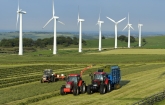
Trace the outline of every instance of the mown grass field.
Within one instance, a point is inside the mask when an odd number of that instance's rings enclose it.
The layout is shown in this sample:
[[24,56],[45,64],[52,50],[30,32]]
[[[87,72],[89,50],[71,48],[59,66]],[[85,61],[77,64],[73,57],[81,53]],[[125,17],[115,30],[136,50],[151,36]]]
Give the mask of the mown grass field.
[[[129,105],[142,99],[164,90],[165,86],[164,82],[165,80],[165,44],[164,40],[165,36],[158,36],[154,37],[147,37],[145,38],[147,42],[142,48],[138,48],[138,42],[131,43],[131,49],[126,48],[128,43],[118,41],[118,49],[114,49],[114,39],[112,38],[103,40],[102,45],[103,51],[99,52],[98,49],[98,39],[87,40],[87,45],[83,47],[83,52],[78,54],[78,50],[77,46],[71,46],[67,48],[62,46],[58,46],[58,51],[57,55],[52,55],[52,50],[39,49],[35,52],[25,52],[23,56],[19,56],[16,54],[0,54],[0,105],[41,105],[45,104],[50,105],[55,104],[60,105],[77,105],[75,104],[82,105],[82,104],[89,105]],[[89,73],[93,72],[102,67],[106,65],[117,65],[121,68],[121,72],[122,78],[120,83],[121,87],[120,89],[114,90],[112,92],[102,95],[97,93],[90,95],[85,94],[81,94],[78,96],[74,96],[70,94],[63,96],[59,96],[59,90],[61,85],[65,84],[65,81],[60,81],[53,83],[47,83],[41,84],[40,80],[43,74],[43,69],[52,69],[56,73],[70,74],[71,73],[79,73],[85,67],[92,64],[96,64],[92,68],[88,70],[83,74],[83,78],[89,85],[90,81]],[[161,101],[163,102],[157,103],[157,105],[164,105],[165,101]],[[47,48],[51,49],[51,45]]]
[[[1,71],[0,80],[0,104],[4,105],[22,105],[26,104],[35,105],[41,105],[45,104],[50,105],[54,104],[61,105],[67,104],[68,105],[76,105],[74,104],[83,105],[81,104],[90,105],[99,105],[97,104],[106,105],[124,105],[131,104],[140,100],[148,96],[152,95],[165,89],[165,83],[164,85],[165,77],[165,49],[115,49],[111,49],[99,52],[95,49],[84,49],[83,53],[78,53],[76,49],[72,49],[59,49],[57,55],[51,55],[52,51],[48,50],[40,50],[36,52],[30,53],[26,53],[22,56],[5,54],[0,54],[0,73]],[[55,83],[47,83],[41,84],[40,81],[42,74],[43,70],[48,68],[52,69],[56,73],[61,73],[65,74],[74,73],[79,73],[85,67],[92,64],[96,64],[92,68],[88,70],[83,74],[83,78],[89,85],[90,81],[89,73],[95,71],[103,66],[108,65],[118,65],[121,69],[122,78],[120,83],[121,87],[120,89],[114,90],[112,92],[102,95],[95,93],[91,95],[83,94],[78,95],[80,96],[74,96],[70,94],[63,96],[59,96],[59,90],[62,84],[65,84],[65,81],[59,81]]]

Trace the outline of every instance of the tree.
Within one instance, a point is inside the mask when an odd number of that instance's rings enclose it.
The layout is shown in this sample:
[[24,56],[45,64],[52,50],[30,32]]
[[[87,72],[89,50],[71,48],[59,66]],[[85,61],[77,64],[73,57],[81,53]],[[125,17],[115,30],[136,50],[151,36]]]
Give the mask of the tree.
[[[134,43],[136,41],[134,37],[132,36],[130,36],[130,43]],[[128,42],[128,37],[126,37],[125,40],[125,42]]]
[[77,37],[73,37],[73,43],[74,45],[78,45],[78,38]]
[[146,42],[146,41],[143,37],[142,42]]
[[118,40],[123,41],[124,41],[128,38],[126,36],[122,35],[121,34],[118,38]]
[[134,37],[132,36],[130,36],[130,42],[133,43],[136,41]]
[[105,39],[105,36],[102,36],[102,39]]

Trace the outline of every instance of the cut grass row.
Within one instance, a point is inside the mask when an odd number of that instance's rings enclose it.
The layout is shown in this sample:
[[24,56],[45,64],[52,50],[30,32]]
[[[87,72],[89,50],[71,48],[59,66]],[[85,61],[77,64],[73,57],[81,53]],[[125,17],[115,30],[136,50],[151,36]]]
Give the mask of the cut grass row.
[[34,66],[25,66],[21,67],[9,68],[0,69],[1,74],[0,76],[1,80],[3,78],[8,78],[16,76],[16,77],[21,76],[25,76],[30,74],[31,73],[40,72],[40,74],[42,74],[45,68],[46,69],[51,69],[55,71],[53,72],[58,72],[62,70],[66,70],[65,71],[72,69],[74,70],[75,69],[79,69],[85,66],[79,66],[75,65],[77,66],[69,65],[36,65]]
[[[82,94],[77,97],[72,96],[74,95],[69,95],[61,96],[54,98],[52,98],[34,103],[30,105],[40,105],[46,103],[44,104],[50,105],[54,103],[58,104],[77,105],[77,104],[82,105],[96,105],[100,104],[109,105],[122,105],[131,104],[140,100],[146,97],[161,91],[164,90],[165,85],[164,84],[165,79],[165,75],[160,78],[160,77],[165,71],[165,67],[160,67],[162,68],[150,69],[150,70],[133,73],[126,75],[122,76],[122,81],[129,81],[128,83],[124,84],[123,85],[120,89],[115,90],[109,93],[104,95],[100,95],[99,93],[96,93],[91,96],[92,95],[85,95],[87,94],[82,95]],[[153,66],[155,65],[151,65],[149,66]],[[63,101],[64,100],[66,101]]]
[[[11,103],[18,100],[23,100],[22,102],[26,102],[25,100],[24,99],[37,96],[37,94],[39,98],[41,94],[42,95],[43,95],[52,91],[59,91],[60,88],[62,84],[65,84],[65,81],[61,81],[54,83],[47,84],[49,83],[42,84],[38,81],[39,82],[30,83],[14,87],[11,87],[0,89],[0,94],[4,95],[3,96],[3,97],[0,101],[1,105],[3,103]],[[135,67],[133,66],[134,64],[130,65],[121,66],[122,79],[121,83],[122,87],[121,89],[122,89],[129,84],[134,80],[138,80],[140,81],[135,81],[134,84],[132,84],[131,88],[136,88],[136,82],[138,86],[138,83],[139,85],[142,77],[140,76],[143,75],[143,79],[147,76],[146,78],[148,78],[149,73],[146,75],[144,74],[147,72],[152,72],[151,76],[152,78],[155,69],[157,70],[156,73],[159,69],[161,73],[163,71],[162,68],[163,67],[165,67],[163,64],[158,65],[148,64],[145,65],[141,64],[137,64],[138,68],[139,66],[140,68],[139,70],[135,65]],[[96,71],[97,66],[96,68],[91,69],[88,71],[84,73],[83,78],[86,82],[88,85],[90,82],[90,76],[89,78],[88,74],[94,71]],[[7,96],[9,93],[13,95],[10,97],[15,97],[14,99],[6,100],[7,98],[11,98]],[[63,97],[64,99],[69,96],[71,95],[68,95]],[[138,97],[139,100],[142,97]],[[145,81],[147,82],[148,80],[146,79]],[[163,75],[160,77],[163,78]],[[79,71],[75,71],[76,73]],[[26,90],[26,92],[24,91],[22,90]],[[125,89],[123,92],[126,91]],[[100,96],[99,93],[98,96]],[[21,97],[21,98],[19,97],[20,95]],[[21,101],[18,102],[21,103],[21,102]],[[131,72],[134,71],[136,72]],[[138,74],[137,76],[135,75]],[[112,93],[114,92],[113,90]],[[85,97],[84,94],[83,96]],[[95,95],[94,96],[96,99]],[[91,99],[90,102],[92,101]],[[128,89],[127,87],[126,89]],[[110,92],[109,94],[111,94]],[[121,93],[120,95],[122,95]],[[56,100],[55,98],[54,100]],[[42,102],[41,104],[43,104]],[[157,68],[158,67],[160,68]],[[29,89],[31,90],[28,90]],[[135,98],[136,100],[136,97]],[[86,105],[86,102],[85,103]]]
[[[39,81],[41,80],[42,74],[37,72],[34,71],[36,70],[32,71],[35,73],[30,75],[28,74],[27,74],[23,76],[18,76],[17,78],[13,78],[9,77],[11,78],[6,78],[0,79],[0,88],[2,88],[18,85],[32,82]],[[80,73],[80,71],[85,67],[81,68],[83,67],[81,65],[78,69],[77,67],[73,69],[73,68],[74,67],[60,70],[57,69],[53,71],[57,73],[62,73],[67,75],[71,73],[71,72],[74,73]],[[95,68],[98,66],[95,67],[92,69],[91,70],[97,69]],[[16,71],[19,72],[19,71],[20,70]],[[12,77],[17,77],[15,76],[14,76]],[[89,71],[90,73],[90,70]]]

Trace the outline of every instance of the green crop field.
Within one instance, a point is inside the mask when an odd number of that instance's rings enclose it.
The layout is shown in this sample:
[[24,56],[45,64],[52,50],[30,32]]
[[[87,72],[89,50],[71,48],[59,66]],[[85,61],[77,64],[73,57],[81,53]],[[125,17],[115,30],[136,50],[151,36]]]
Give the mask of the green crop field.
[[[50,105],[55,104],[60,105],[84,105],[99,105],[97,104],[106,105],[130,105],[144,98],[152,95],[162,91],[165,89],[165,83],[164,85],[165,77],[165,50],[163,44],[165,45],[163,41],[164,36],[160,36],[155,38],[160,40],[159,46],[154,45],[156,42],[153,37],[146,38],[147,44],[141,48],[134,48],[128,49],[123,47],[126,46],[126,42],[122,48],[119,43],[120,49],[113,49],[113,45],[108,47],[109,42],[106,38],[107,42],[103,42],[105,47],[103,51],[99,52],[96,44],[98,40],[87,40],[92,43],[84,48],[82,53],[78,53],[78,48],[58,48],[58,55],[52,55],[52,50],[38,50],[35,52],[26,52],[23,56],[19,56],[16,54],[0,54],[0,105],[44,105],[42,104]],[[81,94],[77,96],[73,96],[73,94],[70,94],[62,96],[59,93],[61,85],[65,84],[65,81],[60,81],[52,83],[40,83],[41,78],[43,74],[43,69],[52,69],[54,73],[65,74],[67,75],[71,73],[79,73],[82,69],[91,64],[95,64],[96,65],[84,72],[83,77],[87,85],[91,83],[89,73],[93,72],[102,67],[106,65],[118,65],[121,70],[121,75],[122,75],[120,84],[121,88],[112,91],[101,96],[100,93],[96,93],[89,95],[85,94]],[[163,105],[164,101],[161,102],[156,105]],[[113,44],[113,41],[109,43]],[[122,41],[121,46],[123,42]]]

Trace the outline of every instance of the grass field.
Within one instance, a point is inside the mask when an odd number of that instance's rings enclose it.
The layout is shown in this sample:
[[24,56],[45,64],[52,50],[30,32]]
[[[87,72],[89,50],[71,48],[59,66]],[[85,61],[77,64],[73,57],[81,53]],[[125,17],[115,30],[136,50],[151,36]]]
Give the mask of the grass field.
[[[78,104],[87,104],[91,105],[102,104],[115,105],[113,104],[120,105],[124,105],[133,103],[141,99],[161,91],[163,91],[165,84],[163,84],[165,79],[165,64],[163,63],[159,63],[155,64],[151,63],[143,63],[139,64],[121,64],[119,65],[121,69],[122,79],[120,83],[122,87],[120,89],[114,90],[111,92],[104,95],[100,95],[99,93],[95,93],[91,95],[84,94],[80,94],[80,95],[76,97],[71,94],[66,95],[64,96],[60,96],[58,95],[60,86],[65,83],[64,81],[60,81],[55,83],[49,83],[41,84],[39,81],[40,77],[39,79],[33,82],[25,83],[13,86],[2,88],[0,90],[1,97],[0,102],[2,104],[10,105],[17,104],[21,104],[26,103],[34,105],[40,105],[45,104],[50,105],[54,103],[59,104],[67,104],[71,105]],[[84,80],[89,84],[90,82],[90,77],[88,76],[89,72],[93,71],[104,65],[96,65],[95,67],[91,69],[83,75]],[[83,68],[81,64],[80,67],[78,66],[73,69],[71,65],[67,70],[59,69],[58,71],[59,73],[63,71],[71,71],[69,70],[77,71],[77,73],[79,73],[81,69],[77,69],[79,68]],[[57,96],[49,97],[53,94],[57,94]],[[31,75],[33,74],[27,73],[23,75]],[[37,75],[38,74],[35,74],[35,69],[33,75]],[[21,71],[18,68],[18,72]],[[57,70],[52,69],[56,72]],[[27,69],[28,71],[28,67],[26,67]],[[38,99],[43,99],[41,100]]]
[[[124,48],[117,49],[113,49],[113,47],[105,48],[102,52],[98,52],[97,48],[92,45],[84,48],[82,53],[78,53],[78,48],[64,48],[58,49],[58,55],[52,55],[52,50],[37,50],[36,52],[26,53],[22,56],[18,56],[17,54],[0,54],[0,73],[1,71],[0,80],[0,104],[5,105],[24,105],[28,104],[33,105],[41,105],[45,104],[50,105],[54,104],[61,105],[67,104],[68,105],[76,105],[74,104],[83,105],[81,104],[94,105],[102,104],[105,105],[124,105],[131,104],[156,93],[165,90],[165,83],[164,85],[165,78],[165,49],[159,49],[155,46],[156,49],[134,48],[130,49]],[[56,73],[61,73],[65,74],[74,73],[79,73],[85,67],[92,64],[96,64],[92,68],[88,70],[83,74],[83,78],[88,85],[90,81],[89,73],[93,72],[105,65],[119,65],[121,70],[122,78],[120,83],[121,87],[120,89],[114,90],[112,92],[102,95],[95,93],[91,95],[83,94],[78,95],[80,96],[74,96],[70,94],[63,96],[59,96],[59,90],[62,84],[65,84],[65,81],[59,81],[55,83],[47,83],[41,84],[40,81],[42,74],[43,70],[48,68],[52,69]],[[159,104],[163,105],[164,101]],[[105,46],[107,45],[108,41],[107,43],[106,41]],[[161,36],[160,40],[163,38]],[[95,42],[90,43],[96,43]],[[160,44],[163,45],[163,43]]]

